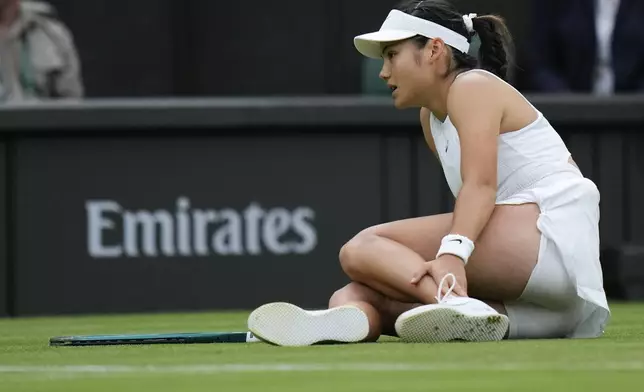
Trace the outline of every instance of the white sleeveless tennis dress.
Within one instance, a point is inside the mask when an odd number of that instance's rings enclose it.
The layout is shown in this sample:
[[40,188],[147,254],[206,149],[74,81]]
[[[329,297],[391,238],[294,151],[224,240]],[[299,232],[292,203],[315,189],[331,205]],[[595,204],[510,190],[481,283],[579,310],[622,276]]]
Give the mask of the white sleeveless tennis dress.
[[[537,203],[541,212],[536,225],[542,234],[538,262],[524,291],[518,301],[505,304],[510,320],[510,338],[527,338],[596,337],[602,335],[610,314],[603,286],[603,279],[599,256],[599,192],[594,183],[584,177],[576,167],[569,163],[570,153],[560,137],[541,112],[531,105],[539,115],[535,121],[522,129],[500,135],[498,141],[498,187],[496,201],[497,205],[510,204]],[[460,170],[460,145],[457,130],[447,117],[443,123],[431,114],[430,119],[431,132],[446,179],[453,194],[457,196],[462,185]],[[481,72],[501,79],[487,71],[477,69],[461,73]]]

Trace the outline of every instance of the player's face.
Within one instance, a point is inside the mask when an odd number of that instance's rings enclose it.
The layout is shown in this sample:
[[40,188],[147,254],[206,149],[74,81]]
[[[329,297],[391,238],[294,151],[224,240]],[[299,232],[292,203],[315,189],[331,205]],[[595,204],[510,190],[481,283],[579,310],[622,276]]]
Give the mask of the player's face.
[[385,46],[383,50],[383,55],[384,63],[379,76],[385,81],[392,92],[392,97],[394,101],[394,106],[398,108],[417,107],[422,105],[422,101],[421,97],[426,90],[431,87],[432,72],[428,69],[428,65],[424,58],[423,53],[424,49],[420,48],[411,40],[401,42]]

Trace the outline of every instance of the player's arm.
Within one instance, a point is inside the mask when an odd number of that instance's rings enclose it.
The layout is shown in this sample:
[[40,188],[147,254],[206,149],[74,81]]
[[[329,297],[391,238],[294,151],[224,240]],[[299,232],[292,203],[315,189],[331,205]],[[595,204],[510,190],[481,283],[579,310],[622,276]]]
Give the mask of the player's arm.
[[453,221],[450,233],[464,236],[475,242],[486,225],[495,206],[497,187],[497,169],[498,139],[503,112],[502,96],[500,82],[477,73],[466,75],[454,82],[448,98],[448,110],[451,120],[458,132],[461,149],[461,173],[463,185],[456,199]]

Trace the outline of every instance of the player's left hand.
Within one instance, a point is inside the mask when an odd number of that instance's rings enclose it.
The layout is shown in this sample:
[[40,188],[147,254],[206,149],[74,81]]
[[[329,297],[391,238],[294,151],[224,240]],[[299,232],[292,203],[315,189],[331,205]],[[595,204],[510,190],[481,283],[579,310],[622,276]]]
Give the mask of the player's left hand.
[[[465,268],[463,260],[456,256],[445,254],[436,259],[425,263],[420,269],[414,273],[412,278],[411,283],[415,285],[426,275],[428,275],[434,280],[437,287],[440,287],[440,283],[444,276],[451,273],[456,277],[456,284],[453,290],[453,294],[460,296],[467,296],[467,284]],[[443,287],[442,295],[446,294],[447,287]]]

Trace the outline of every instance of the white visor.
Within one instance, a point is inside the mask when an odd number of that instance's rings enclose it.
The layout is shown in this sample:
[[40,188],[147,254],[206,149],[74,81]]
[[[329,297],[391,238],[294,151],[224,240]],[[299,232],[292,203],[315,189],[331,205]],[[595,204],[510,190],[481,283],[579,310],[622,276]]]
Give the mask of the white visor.
[[356,36],[354,39],[354,45],[359,52],[365,56],[371,58],[382,58],[382,44],[407,39],[419,35],[429,38],[440,38],[448,45],[464,53],[467,53],[470,45],[467,38],[445,27],[430,21],[416,17],[398,10],[391,10],[379,31]]

